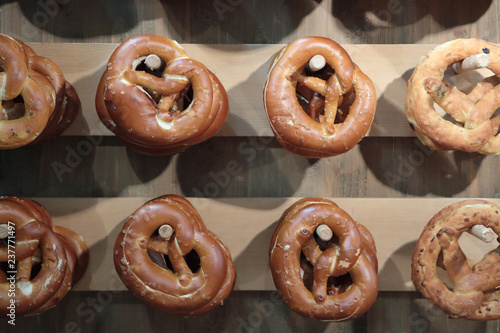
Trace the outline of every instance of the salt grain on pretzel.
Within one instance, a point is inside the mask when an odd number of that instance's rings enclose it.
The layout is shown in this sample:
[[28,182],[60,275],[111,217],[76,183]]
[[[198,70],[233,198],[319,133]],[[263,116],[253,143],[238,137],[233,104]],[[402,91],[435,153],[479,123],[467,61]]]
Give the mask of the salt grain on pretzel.
[[[425,227],[417,243],[412,260],[412,280],[416,289],[432,302],[441,308],[445,313],[454,318],[464,318],[474,320],[487,320],[500,319],[500,290],[500,254],[499,247],[486,254],[482,260],[473,265],[469,263],[458,241],[461,234],[478,226],[483,226],[492,230],[496,235],[500,235],[500,207],[490,202],[482,200],[467,200],[446,207],[434,216]],[[437,271],[438,266],[445,269],[454,285],[447,287],[438,276]]]
[[[405,106],[405,111],[410,125],[415,131],[419,139],[430,148],[438,150],[460,150],[468,152],[476,152],[484,154],[500,154],[500,139],[498,135],[500,127],[500,116],[494,116],[495,111],[500,107],[500,88],[497,77],[500,73],[500,48],[495,44],[476,39],[457,39],[444,44],[437,47],[421,60],[415,69],[408,83],[408,89]],[[446,69],[471,57],[482,53],[487,54],[492,61],[487,67],[496,75],[483,79],[468,95],[462,92],[452,85],[443,77]],[[448,121],[435,111],[435,103],[447,112],[453,120]]]
[[[227,116],[228,102],[226,91],[216,76],[202,64],[187,56],[184,50],[177,42],[160,36],[148,35],[141,35],[129,39],[120,45],[112,55],[98,87],[96,97],[96,108],[101,121],[128,146],[141,153],[155,155],[173,154],[182,151],[215,135],[222,126]],[[187,105],[182,104],[187,99]]]
[[[353,62],[345,50],[338,44],[330,39],[318,37],[300,38],[282,49],[276,56],[270,69],[264,90],[264,103],[271,127],[278,141],[288,150],[307,157],[316,158],[338,155],[352,149],[367,133],[372,123],[376,107],[376,94],[372,82]],[[323,58],[327,65],[322,65]]]
[[[352,220],[350,216],[331,201],[318,198],[306,198],[299,201],[286,210],[275,229],[270,246],[270,264],[274,282],[286,303],[296,312],[304,316],[325,320],[343,321],[358,317],[367,311],[375,301],[378,292],[377,263],[375,244],[371,235],[365,227]],[[320,226],[324,231],[327,227],[335,236],[317,240],[314,233],[321,237],[322,232]]]
[[[114,252],[115,267],[122,281],[141,301],[160,310],[171,314],[185,316],[194,316],[202,314],[214,308],[227,298],[233,287],[235,279],[235,272],[229,251],[223,241],[207,229],[197,211],[185,198],[174,195],[167,195],[149,201],[134,212],[127,220],[115,243]],[[189,259],[198,257],[200,261],[190,266]],[[173,233],[168,237],[163,233],[169,230],[164,225],[168,225]]]
[[28,46],[22,42],[6,35],[0,35],[0,66],[4,71],[0,73],[0,80],[1,84],[0,93],[2,108],[0,112],[0,149],[9,149],[41,143],[54,138],[61,134],[71,123],[75,119],[81,108],[80,102],[76,93],[73,88],[64,78],[62,73],[55,63],[46,58],[39,56]]

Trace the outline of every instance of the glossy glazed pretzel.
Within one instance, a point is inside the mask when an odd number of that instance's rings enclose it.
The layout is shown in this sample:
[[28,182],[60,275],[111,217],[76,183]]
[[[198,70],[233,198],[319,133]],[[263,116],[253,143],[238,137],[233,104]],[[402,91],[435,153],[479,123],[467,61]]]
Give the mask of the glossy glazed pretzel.
[[[430,148],[438,150],[460,150],[468,152],[477,152],[485,154],[500,154],[500,138],[498,134],[500,127],[500,116],[491,117],[500,106],[500,81],[496,75],[500,75],[500,49],[498,45],[477,39],[457,39],[438,46],[422,59],[415,69],[408,83],[405,109],[410,125],[415,131],[420,140]],[[445,69],[467,58],[482,53],[490,54],[491,62],[488,67],[495,75],[480,81],[469,94],[465,94],[449,83],[444,77]],[[438,104],[454,121],[449,121],[445,119],[435,111],[434,103]]]
[[[158,309],[174,315],[193,316],[205,313],[221,303],[231,292],[235,279],[235,271],[229,251],[221,239],[207,229],[197,211],[185,198],[174,195],[167,195],[149,201],[134,212],[127,220],[115,243],[114,252],[115,267],[124,284],[143,302]],[[157,232],[164,225],[168,225],[174,233],[166,239]],[[190,267],[190,257],[196,262]],[[194,257],[199,258],[199,264]]]
[[[151,35],[140,35],[125,41],[113,52],[99,85],[96,97],[96,108],[102,122],[129,146],[141,153],[157,155],[170,154],[182,151],[215,135],[226,119],[228,110],[228,101],[225,89],[216,76],[202,64],[187,56],[183,48],[176,42],[167,38]],[[164,65],[153,71],[144,66],[145,59],[151,55],[158,56]],[[184,105],[185,98],[191,99]]]
[[[41,313],[53,307],[66,296],[73,286],[83,275],[88,264],[88,249],[81,236],[66,228],[53,226],[50,216],[46,210],[36,202],[27,199],[12,197],[1,197],[0,202],[0,224],[3,228],[10,222],[14,223],[15,237],[15,246],[9,253],[8,240],[0,240],[0,263],[2,263],[0,271],[0,315],[5,316],[12,298],[9,294],[10,284],[7,278],[12,276],[15,270],[15,292],[16,315],[34,314]],[[9,261],[11,253],[15,253],[15,263]]]
[[2,109],[0,113],[0,149],[7,149],[16,148],[30,144],[37,144],[59,136],[71,123],[75,119],[81,108],[79,100],[75,90],[64,78],[62,73],[55,63],[48,59],[37,55],[31,48],[22,42],[6,35],[0,35],[0,66],[4,71],[0,73]]
[[[376,107],[376,93],[371,81],[353,62],[345,50],[338,44],[330,39],[319,37],[300,38],[288,45],[277,54],[270,69],[264,91],[264,102],[269,121],[277,140],[288,150],[307,157],[316,158],[338,155],[352,149],[366,134],[372,123]],[[311,58],[318,54],[325,58],[327,66],[316,74],[308,74],[306,67]]]
[[[270,248],[270,265],[275,285],[288,305],[295,311],[301,315],[318,319],[339,321],[353,319],[365,313],[375,301],[378,291],[378,280],[377,275],[378,265],[374,240],[366,228],[353,220],[348,214],[331,201],[318,198],[305,198],[292,205],[282,216],[272,238]],[[336,236],[330,243],[322,243],[315,234],[319,225],[327,225]]]
[[[446,207],[434,216],[425,227],[417,243],[412,260],[412,280],[417,290],[451,317],[478,320],[500,319],[500,291],[496,288],[500,287],[500,256],[498,247],[486,254],[482,260],[471,267],[457,240],[463,232],[469,230],[476,225],[483,225],[493,230],[496,234],[500,236],[500,207],[490,202],[482,200],[467,200]],[[454,284],[449,289],[437,275],[437,266],[445,269]]]

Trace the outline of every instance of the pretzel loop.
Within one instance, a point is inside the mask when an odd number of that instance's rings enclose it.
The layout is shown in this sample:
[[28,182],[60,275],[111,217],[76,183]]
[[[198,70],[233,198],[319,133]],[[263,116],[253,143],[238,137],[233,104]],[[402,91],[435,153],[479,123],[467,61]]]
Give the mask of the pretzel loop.
[[[500,284],[500,258],[500,246],[486,254],[483,259],[471,267],[459,244],[458,240],[462,232],[469,230],[476,225],[482,225],[492,229],[498,236],[500,232],[500,208],[492,203],[480,200],[467,200],[446,207],[432,218],[426,226],[418,241],[412,260],[412,280],[417,290],[443,310],[447,314],[455,318],[465,318],[475,320],[487,320],[500,318],[500,308],[497,304],[499,295],[497,289]],[[437,277],[436,264],[446,270],[454,285],[448,287]]]
[[[234,283],[235,273],[227,247],[218,237],[206,229],[201,218],[192,205],[184,198],[172,194],[154,199],[142,206],[131,215],[125,224],[115,244],[115,266],[122,280],[133,293],[145,303],[172,314],[181,315],[197,315],[208,311],[228,296]],[[169,240],[163,239],[155,232],[162,226],[168,224],[175,230]],[[199,259],[199,267],[190,266],[187,258],[194,251]],[[168,256],[168,264],[158,253]]]
[[[272,238],[270,250],[270,263],[274,281],[276,286],[292,309],[302,315],[325,320],[347,320],[362,315],[375,301],[378,288],[377,275],[377,264],[374,241],[368,231],[357,223],[345,212],[329,200],[316,198],[307,198],[299,201],[290,207],[282,216]],[[315,238],[314,234],[318,225],[326,225],[331,229],[338,240],[332,240],[333,244],[325,244]]]

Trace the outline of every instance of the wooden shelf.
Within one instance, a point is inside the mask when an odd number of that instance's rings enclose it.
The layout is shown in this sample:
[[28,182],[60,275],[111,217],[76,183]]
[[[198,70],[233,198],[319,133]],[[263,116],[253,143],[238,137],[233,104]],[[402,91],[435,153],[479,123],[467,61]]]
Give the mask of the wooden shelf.
[[[228,92],[230,104],[230,114],[225,124],[219,132],[217,136],[273,136],[263,106],[263,87],[271,61],[275,53],[284,46],[280,44],[270,45],[255,45],[237,44],[231,45],[185,44],[184,46],[189,56],[202,62],[218,76]],[[420,58],[425,55],[436,45],[343,45],[351,57],[372,80],[377,90],[378,104],[375,119],[368,136],[383,137],[406,137],[414,135],[408,125],[404,111],[404,101],[406,93],[406,83]],[[101,125],[96,113],[94,104],[96,88],[109,58],[118,44],[110,43],[66,43],[38,44],[31,44],[38,54],[50,58],[60,66],[67,80],[74,85],[82,101],[83,113],[63,135],[112,135],[109,131]],[[477,72],[455,75],[455,83],[466,90],[470,84],[478,81]]]
[[[209,229],[221,237],[229,247],[237,270],[237,279],[235,290],[275,290],[268,264],[268,253],[269,243],[277,221],[285,210],[299,198],[240,198],[218,199],[189,198],[201,215]],[[410,261],[416,242],[420,235],[425,224],[439,211],[446,206],[463,199],[425,198],[393,199],[382,198],[332,198],[340,207],[346,211],[357,221],[365,225],[371,232],[375,238],[379,263],[379,275],[380,291],[413,291],[414,287],[410,279]],[[117,235],[120,231],[126,217],[151,198],[41,198],[36,200],[46,207],[53,217],[55,224],[68,227],[79,232],[85,239],[90,249],[90,266],[83,280],[77,285],[76,290],[125,290],[124,286],[117,278],[112,259],[112,251]],[[468,257],[473,260],[479,260],[485,253],[493,248],[493,244],[486,244],[465,233],[460,241]],[[493,199],[490,201],[500,204],[500,199]]]

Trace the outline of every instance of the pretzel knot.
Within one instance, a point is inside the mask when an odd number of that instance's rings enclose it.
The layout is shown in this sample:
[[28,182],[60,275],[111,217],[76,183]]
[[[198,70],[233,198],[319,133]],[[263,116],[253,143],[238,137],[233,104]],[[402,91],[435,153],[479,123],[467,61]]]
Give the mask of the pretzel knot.
[[[197,211],[185,198],[174,195],[167,195],[149,201],[134,212],[127,220],[115,243],[114,252],[114,261],[117,272],[125,285],[143,302],[158,309],[174,315],[193,316],[207,312],[226,299],[233,287],[235,279],[235,271],[228,248],[221,239],[207,229]],[[158,229],[166,224],[173,229],[173,234],[169,239],[159,236]]]
[[31,200],[12,197],[1,197],[0,202],[0,226],[14,225],[11,236],[15,235],[15,246],[12,247],[13,238],[0,239],[0,316],[7,316],[11,299],[15,299],[16,315],[35,314],[41,313],[54,306],[65,297],[72,287],[82,276],[86,269],[88,262],[88,250],[82,238],[74,232],[65,228],[53,226],[50,216],[44,208]]
[[[330,39],[318,37],[300,38],[282,49],[275,58],[269,72],[264,91],[264,104],[273,131],[278,141],[288,150],[307,157],[316,158],[338,155],[352,149],[366,134],[372,123],[376,107],[376,94],[372,82],[353,62],[345,50],[338,44]],[[310,59],[317,55],[323,56],[326,61],[326,67],[313,74],[306,68]]]
[[[112,55],[100,82],[96,97],[96,108],[102,122],[130,147],[142,153],[156,155],[171,154],[185,150],[190,146],[206,140],[216,134],[226,120],[228,109],[228,99],[225,89],[216,76],[202,64],[188,57],[183,48],[176,42],[163,37],[151,35],[141,35],[130,39],[121,44]],[[162,60],[154,70],[145,65],[147,57],[152,55],[157,56]]]
[[[331,201],[317,198],[305,198],[292,205],[282,216],[272,238],[270,248],[270,265],[275,285],[288,305],[299,314],[317,319],[341,321],[358,317],[368,310],[374,302],[378,293],[377,262],[375,244],[370,232],[363,226],[355,221],[344,211]],[[330,242],[323,242],[315,234],[318,225],[327,225],[333,232],[335,236]]]
[[[498,135],[500,127],[500,116],[494,116],[495,111],[500,107],[500,81],[497,76],[500,72],[500,49],[498,45],[475,39],[458,39],[439,46],[432,51],[420,61],[408,83],[405,109],[410,125],[415,131],[420,140],[430,148],[440,150],[460,150],[468,152],[478,152],[484,154],[500,154],[500,139]],[[466,94],[450,84],[444,77],[445,69],[467,58],[482,53],[488,53],[492,61],[488,67],[495,75],[484,79],[478,83],[470,93]],[[448,121],[436,112],[434,106],[435,102],[454,120]]]
[[[438,306],[451,317],[475,320],[488,320],[500,318],[500,292],[498,288],[500,284],[500,254],[498,248],[486,254],[483,259],[471,267],[458,242],[461,233],[470,229],[476,225],[483,225],[493,230],[496,234],[500,236],[500,207],[486,201],[478,200],[467,200],[448,206],[433,217],[424,229],[418,241],[412,260],[412,280],[417,290]],[[437,266],[445,269],[454,285],[449,288],[437,277]]]
[[8,149],[21,147],[30,144],[37,144],[59,136],[70,124],[76,117],[80,110],[80,102],[74,89],[65,79],[58,66],[49,59],[36,55],[31,48],[22,42],[6,35],[0,35],[0,66],[3,70],[0,74],[0,96],[2,103],[2,108],[0,114],[0,149]]

